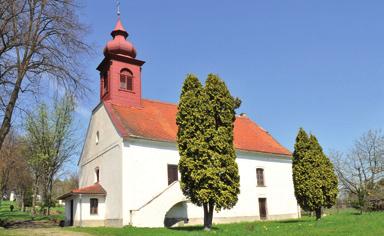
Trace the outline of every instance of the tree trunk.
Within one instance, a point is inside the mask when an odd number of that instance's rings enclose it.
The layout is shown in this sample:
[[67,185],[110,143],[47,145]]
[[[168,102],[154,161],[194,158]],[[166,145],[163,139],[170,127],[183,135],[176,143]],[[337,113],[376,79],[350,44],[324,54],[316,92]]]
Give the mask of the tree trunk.
[[11,125],[11,121],[15,106],[16,106],[16,102],[18,98],[19,92],[21,88],[21,84],[23,79],[24,73],[17,75],[17,79],[9,101],[6,107],[6,108],[0,129],[0,151],[1,149],[6,136],[10,130]]
[[320,206],[317,210],[316,208],[316,220],[320,220],[321,219],[322,211]]
[[209,206],[209,212],[208,225],[211,230],[212,227],[213,215],[214,207],[214,203],[210,203]]
[[214,207],[214,203],[210,203],[206,204],[203,204],[204,212],[204,230],[209,231],[210,231],[212,227],[213,215]]
[[35,216],[36,212],[36,202],[38,187],[37,188],[38,182],[37,178],[36,178],[33,188],[32,203],[32,216]]
[[208,226],[208,219],[209,215],[208,206],[207,204],[203,204],[204,214],[204,230],[205,230],[209,231],[210,229]]
[[21,208],[24,213],[25,211],[25,195],[23,192],[21,195]]

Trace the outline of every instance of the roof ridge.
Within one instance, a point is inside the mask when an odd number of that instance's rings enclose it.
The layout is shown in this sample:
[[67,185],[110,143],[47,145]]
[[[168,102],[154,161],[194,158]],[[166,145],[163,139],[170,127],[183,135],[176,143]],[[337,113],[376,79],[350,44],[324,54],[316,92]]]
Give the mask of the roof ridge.
[[149,102],[157,103],[161,103],[163,104],[176,106],[179,104],[175,103],[162,101],[155,99],[142,98],[142,100]]

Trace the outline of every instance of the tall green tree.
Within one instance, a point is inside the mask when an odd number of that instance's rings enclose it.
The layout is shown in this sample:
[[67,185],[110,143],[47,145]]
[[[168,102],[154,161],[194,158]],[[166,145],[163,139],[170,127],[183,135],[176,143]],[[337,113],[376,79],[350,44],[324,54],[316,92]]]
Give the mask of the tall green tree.
[[316,219],[321,219],[321,210],[323,206],[328,208],[335,204],[338,191],[337,186],[337,178],[334,172],[332,163],[329,160],[324,154],[320,145],[314,135],[307,136],[309,135],[300,127],[296,140],[294,150],[292,163],[294,188],[297,201],[302,208],[307,211],[316,211]]
[[189,75],[186,79],[183,86],[179,103],[177,116],[178,134],[177,138],[180,157],[179,167],[181,175],[181,188],[184,194],[195,204],[204,208],[204,227],[207,231],[211,228],[212,224],[214,210],[218,211],[232,208],[237,202],[240,189],[238,169],[235,150],[233,143],[233,132],[235,117],[235,109],[240,106],[240,101],[232,97],[224,82],[217,75],[209,74],[203,89],[199,81],[195,76]]
[[55,99],[53,109],[49,109],[47,105],[41,104],[37,110],[28,117],[26,124],[26,136],[27,148],[28,164],[33,174],[34,179],[33,188],[33,211],[35,210],[36,200],[36,196],[39,191],[39,186],[43,197],[44,205],[47,209],[47,213],[49,216],[49,211],[52,204],[52,192],[54,181],[66,162],[78,152],[79,143],[75,136],[75,130],[73,125],[75,104],[72,96],[67,95],[60,99]]
[[[324,154],[323,150],[316,137],[311,134],[310,139],[311,148],[315,155],[317,155],[319,166],[321,172],[322,188],[321,188],[323,196],[323,200],[322,207],[329,208],[336,204],[337,197],[338,193],[338,179],[332,163],[328,157]],[[317,212],[317,217],[320,218],[321,216],[321,207]]]

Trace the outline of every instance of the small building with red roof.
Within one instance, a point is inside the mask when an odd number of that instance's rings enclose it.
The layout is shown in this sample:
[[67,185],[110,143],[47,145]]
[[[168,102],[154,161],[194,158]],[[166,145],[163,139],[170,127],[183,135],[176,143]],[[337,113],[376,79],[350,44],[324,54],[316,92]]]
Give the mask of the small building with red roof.
[[[179,157],[176,141],[177,127],[176,122],[177,104],[146,99],[141,97],[141,71],[145,62],[136,58],[136,49],[127,39],[128,33],[119,19],[111,34],[113,38],[104,47],[104,59],[97,68],[100,73],[100,102],[93,110],[79,164],[80,187],[58,198],[66,202],[66,224],[80,226],[120,226],[129,225],[141,227],[167,227],[176,225],[201,224],[203,219],[203,209],[192,204],[181,192],[179,182],[180,175],[177,168]],[[236,149],[240,178],[240,194],[236,206],[230,210],[225,210],[214,214],[214,223],[296,218],[300,216],[293,188],[291,164],[291,152],[284,147],[265,130],[245,115],[236,116],[234,127],[234,145]]]

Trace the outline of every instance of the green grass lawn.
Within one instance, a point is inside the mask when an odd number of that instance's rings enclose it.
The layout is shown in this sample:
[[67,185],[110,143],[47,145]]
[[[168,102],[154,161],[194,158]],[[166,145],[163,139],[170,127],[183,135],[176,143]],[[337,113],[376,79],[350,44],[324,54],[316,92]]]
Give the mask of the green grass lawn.
[[306,216],[298,220],[272,221],[230,224],[214,225],[212,231],[208,232],[204,232],[201,227],[181,227],[169,229],[159,228],[136,228],[132,227],[118,228],[109,228],[105,227],[91,228],[65,228],[65,230],[88,233],[92,235],[112,236],[129,235],[131,236],[138,235],[142,236],[149,235],[209,235],[266,235],[270,236],[277,235],[289,236],[293,235],[298,236],[333,235],[384,235],[384,212],[365,213],[362,215],[358,215],[357,211],[349,210],[340,213],[336,213],[323,217],[320,221],[316,221],[314,217],[312,218]]
[[[36,221],[45,220],[54,220],[58,221],[64,219],[64,208],[62,207],[57,207],[51,208],[51,212],[56,214],[54,214],[49,216],[39,215],[32,217],[31,213],[28,211],[24,212],[20,209],[17,207],[16,202],[5,201],[1,201],[0,212],[0,220],[3,221],[19,221],[32,220]],[[14,209],[12,213],[10,210],[10,204],[14,205]]]

